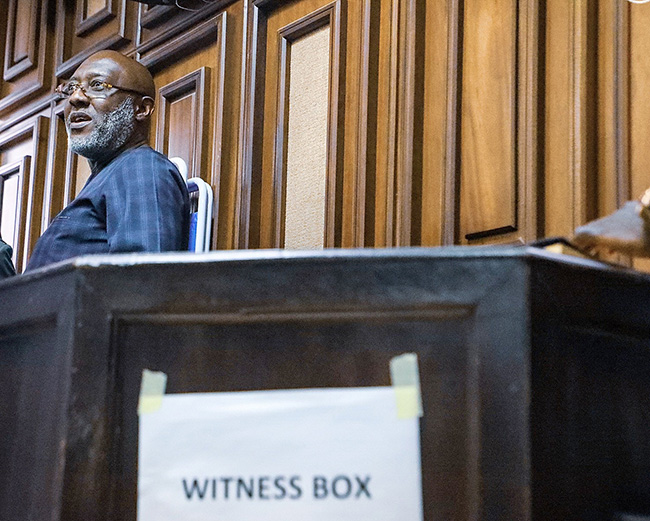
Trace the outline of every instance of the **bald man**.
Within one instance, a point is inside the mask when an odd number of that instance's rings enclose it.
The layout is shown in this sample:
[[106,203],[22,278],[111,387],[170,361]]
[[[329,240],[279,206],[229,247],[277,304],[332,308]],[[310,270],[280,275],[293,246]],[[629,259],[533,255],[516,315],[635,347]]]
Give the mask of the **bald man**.
[[186,186],[176,167],[166,157],[148,147],[149,124],[154,107],[155,87],[151,74],[143,65],[115,51],[101,51],[91,56],[80,65],[69,81],[57,88],[57,93],[65,99],[64,114],[70,149],[88,160],[92,174],[80,193],[53,221],[38,241],[26,269],[31,270],[80,255],[121,252],[160,252],[186,249],[189,230],[189,204]]

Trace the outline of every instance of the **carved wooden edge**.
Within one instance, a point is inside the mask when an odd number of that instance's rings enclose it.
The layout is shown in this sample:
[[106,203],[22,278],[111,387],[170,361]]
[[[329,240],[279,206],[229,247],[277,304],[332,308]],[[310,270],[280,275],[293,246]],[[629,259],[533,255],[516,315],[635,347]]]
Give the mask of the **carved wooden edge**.
[[518,227],[525,241],[536,239],[540,234],[538,219],[538,187],[539,167],[538,162],[539,140],[538,110],[539,82],[539,3],[535,0],[525,0],[520,3],[520,12],[518,28],[518,44],[517,105],[517,133],[516,138],[517,150],[518,210]]
[[171,5],[159,5],[151,7],[143,5],[140,5],[140,9],[139,14],[141,27],[148,28],[152,28],[159,24],[162,21],[173,15],[172,13],[176,13],[177,9]]
[[16,16],[17,6],[18,0],[10,0],[8,10],[8,19],[10,23],[7,33],[6,42],[4,72],[3,77],[5,81],[9,81],[15,78],[24,72],[33,68],[38,59],[37,54],[35,35],[39,33],[39,13],[44,10],[41,3],[37,2],[30,11],[30,18],[29,27],[23,28],[21,32],[27,30],[28,32],[27,40],[28,44],[27,54],[18,58],[14,54],[15,39],[18,32]]
[[67,135],[63,118],[64,105],[60,104],[52,108],[52,117],[50,122],[48,162],[43,203],[43,211],[41,221],[41,234],[45,231],[54,217],[74,198],[76,190],[75,173],[78,156],[72,152],[67,145]]
[[218,35],[222,21],[222,14],[205,21],[170,39],[168,35],[151,41],[159,46],[149,45],[136,48],[136,51],[140,62],[148,68],[153,71],[157,70],[166,64],[177,59],[190,49],[193,49],[202,42],[215,39]]
[[617,194],[617,202],[620,207],[628,200],[639,195],[631,193],[630,164],[630,51],[630,4],[615,3],[615,27],[614,97],[614,122],[615,129],[614,136],[615,142],[614,147]]
[[38,116],[28,124],[14,129],[0,136],[0,148],[25,136],[31,136],[33,144],[28,184],[27,204],[26,208],[32,210],[25,213],[24,242],[20,245],[15,245],[15,249],[19,251],[25,262],[28,258],[35,243],[39,236],[41,216],[40,211],[43,194],[47,155],[43,148],[47,148],[48,127],[50,118],[45,116]]
[[208,67],[202,67],[186,75],[159,89],[158,96],[160,103],[160,110],[155,143],[156,149],[162,153],[167,155],[166,130],[166,122],[169,115],[168,100],[189,92],[195,92],[194,115],[194,120],[200,124],[195,133],[192,149],[191,163],[188,167],[188,177],[200,176],[203,155],[202,144],[206,122],[204,117],[206,101],[206,92],[209,88],[210,82],[209,71]]
[[[0,100],[0,115],[14,109],[18,105],[24,104],[32,97],[47,90],[45,68],[46,70],[46,62],[49,52],[47,48],[47,31],[41,29],[38,39],[38,48],[36,49],[36,42],[35,38],[30,38],[30,53],[33,47],[33,57],[29,59],[30,65],[23,70],[19,71],[13,77],[23,73],[35,64],[37,74],[35,80]],[[38,8],[32,12],[33,20],[32,26],[37,25],[42,29],[46,26],[48,13],[48,9],[44,6],[40,8],[40,20],[37,16]],[[29,114],[24,115],[21,119],[31,116],[42,108],[42,104],[38,104]],[[38,32],[36,27],[33,27],[34,33]],[[9,123],[3,126],[8,127]]]
[[[140,26],[143,28],[150,28],[154,27],[163,21],[173,16],[179,17],[179,20],[170,30],[145,41],[141,41],[143,31],[139,31],[137,46],[138,53],[144,56],[155,48],[164,44],[172,39],[178,44],[184,44],[185,39],[198,25],[202,20],[212,17],[234,0],[215,0],[205,7],[195,12],[179,11],[172,6],[157,6],[148,10],[143,14],[144,6],[140,6]],[[155,17],[148,17],[149,13],[155,14]],[[168,52],[173,49],[168,48]]]
[[242,89],[240,117],[240,129],[238,153],[238,159],[240,175],[239,181],[236,186],[234,234],[233,249],[248,249],[251,245],[250,231],[252,203],[251,198],[252,192],[255,132],[255,114],[256,98],[258,87],[258,73],[263,78],[264,65],[259,63],[258,56],[260,29],[260,21],[265,19],[260,11],[261,7],[253,0],[247,0],[244,6],[244,22],[242,58]]
[[210,174],[209,182],[213,190],[213,218],[212,249],[217,249],[218,232],[220,223],[219,219],[222,167],[222,148],[224,128],[224,112],[226,73],[227,73],[226,65],[227,39],[227,26],[228,20],[226,11],[217,17],[217,23],[219,36],[217,43],[218,69],[216,73],[216,96],[214,100],[214,133],[212,143],[212,170]]
[[76,68],[88,57],[98,51],[108,49],[114,50],[122,47],[130,42],[126,30],[126,4],[128,0],[117,0],[120,2],[115,16],[118,18],[118,28],[115,33],[97,42],[81,52],[72,57],[66,59],[65,54],[65,38],[64,36],[67,32],[65,12],[66,0],[57,0],[57,7],[58,16],[57,31],[58,35],[56,53],[56,60],[55,77],[60,78],[69,77]]
[[463,2],[459,0],[450,0],[448,11],[448,22],[449,32],[447,52],[447,76],[446,103],[445,167],[443,183],[444,191],[442,210],[443,219],[441,235],[443,245],[452,245],[458,243],[460,213],[458,191],[460,184],[460,122],[462,94],[462,89],[458,87],[462,84],[462,66],[461,51],[463,44]]
[[116,17],[115,0],[105,0],[105,7],[87,18],[84,7],[86,2],[83,0],[77,0],[76,19],[75,36],[83,36],[89,33],[95,29],[107,23]]
[[340,0],[335,0],[279,30],[279,66],[277,110],[277,122],[274,148],[273,197],[271,222],[273,227],[271,240],[275,248],[279,248],[284,246],[284,235],[286,196],[286,174],[289,102],[290,44],[299,38],[315,30],[326,26],[330,26],[329,105],[328,109],[327,166],[325,225],[325,246],[334,246],[336,206],[337,170],[336,158],[337,152],[338,111],[341,41],[341,9]]
[[368,153],[369,98],[371,38],[373,3],[369,0],[363,0],[361,7],[362,15],[362,21],[360,74],[358,85],[358,105],[356,161],[356,182],[354,188],[353,198],[355,210],[353,217],[353,246],[362,247],[366,245],[365,232],[367,187]]
[[400,79],[397,92],[397,100],[396,157],[394,201],[395,208],[394,213],[395,218],[393,244],[397,246],[411,246],[413,180],[414,170],[413,166],[414,128],[415,86],[416,64],[416,0],[401,0],[399,4],[399,20],[397,24],[399,28],[398,45],[400,62],[397,73]]
[[[22,160],[0,167],[0,178],[11,176],[13,174],[17,174],[19,178],[18,199],[14,216],[16,225],[12,242],[14,248],[13,259],[15,267],[17,273],[22,273],[24,266],[24,258],[21,254],[21,250],[20,245],[23,244],[25,227],[22,217],[27,210],[28,179],[31,161],[31,156],[24,156]],[[4,190],[0,190],[1,195]]]

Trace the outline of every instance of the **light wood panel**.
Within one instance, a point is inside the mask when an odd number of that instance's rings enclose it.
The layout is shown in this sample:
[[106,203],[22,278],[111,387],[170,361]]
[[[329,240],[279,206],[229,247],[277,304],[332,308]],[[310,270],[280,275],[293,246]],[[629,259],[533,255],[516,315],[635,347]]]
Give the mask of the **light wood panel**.
[[22,251],[22,246],[25,241],[25,227],[26,221],[24,217],[28,209],[29,177],[31,157],[26,155],[23,160],[0,167],[0,228],[2,239],[14,249],[12,258],[17,274],[23,271],[25,258]]

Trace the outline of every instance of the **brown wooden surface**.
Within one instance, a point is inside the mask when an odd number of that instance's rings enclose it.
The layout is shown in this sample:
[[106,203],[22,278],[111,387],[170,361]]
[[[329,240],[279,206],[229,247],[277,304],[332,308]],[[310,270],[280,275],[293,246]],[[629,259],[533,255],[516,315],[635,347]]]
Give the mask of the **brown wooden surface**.
[[50,519],[54,521],[135,520],[138,393],[143,367],[168,374],[167,393],[216,392],[314,387],[390,386],[388,364],[393,356],[410,351],[418,354],[424,411],[420,426],[424,520],[556,521],[560,519],[611,521],[616,511],[650,514],[650,435],[648,428],[650,361],[647,324],[650,319],[649,277],[590,261],[561,257],[530,248],[488,248],[357,250],[300,254],[279,252],[151,255],[100,257],[36,272],[0,284],[0,381],[2,385],[0,436],[0,516],[3,520]]
[[[160,89],[202,69],[205,86],[189,114],[180,106],[191,101],[175,97],[164,124],[155,124],[151,135],[189,161],[192,172],[210,182],[215,192],[215,229],[212,248],[225,249],[282,245],[283,186],[282,111],[278,111],[282,38],[276,31],[329,5],[340,17],[332,39],[326,245],[331,246],[382,246],[525,241],[548,235],[566,235],[584,221],[609,212],[650,185],[649,118],[646,101],[650,76],[650,39],[645,30],[650,14],[650,5],[621,2],[494,0],[488,2],[404,0],[329,2],[325,0],[221,0],[209,3],[185,0],[191,11],[169,6],[148,7],[128,0],[28,0],[1,0],[0,55],[5,58],[0,81],[0,167],[30,156],[31,144],[3,141],[43,117],[49,118],[51,129],[40,145],[48,164],[42,167],[42,183],[23,218],[36,214],[43,231],[56,213],[77,193],[88,175],[85,161],[66,155],[60,104],[52,92],[90,52],[109,47],[132,55],[150,68]],[[162,117],[165,102],[160,98],[156,118]]]

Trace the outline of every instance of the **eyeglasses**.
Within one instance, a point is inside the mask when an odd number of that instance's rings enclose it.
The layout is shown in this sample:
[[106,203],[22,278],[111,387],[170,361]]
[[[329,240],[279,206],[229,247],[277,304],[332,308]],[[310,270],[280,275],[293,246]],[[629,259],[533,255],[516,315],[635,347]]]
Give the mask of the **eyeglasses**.
[[119,87],[103,81],[96,80],[92,80],[87,84],[81,83],[83,82],[72,81],[58,86],[54,91],[62,98],[69,98],[76,90],[80,89],[86,97],[93,99],[100,98],[105,98],[120,90],[127,92],[131,92],[143,96],[145,95],[135,90]]

